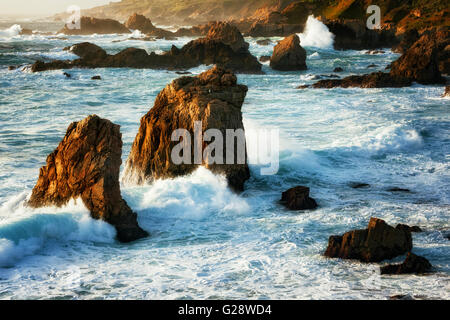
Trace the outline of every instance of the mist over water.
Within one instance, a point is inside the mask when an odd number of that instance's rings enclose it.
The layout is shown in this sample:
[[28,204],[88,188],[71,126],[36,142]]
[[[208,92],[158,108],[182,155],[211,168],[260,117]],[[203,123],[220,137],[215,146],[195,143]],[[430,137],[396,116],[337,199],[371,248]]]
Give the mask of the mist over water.
[[[250,87],[242,111],[246,130],[280,128],[280,171],[274,176],[261,176],[259,165],[250,165],[252,176],[242,194],[236,195],[227,188],[225,179],[202,168],[185,177],[158,181],[141,187],[122,185],[123,197],[138,215],[139,224],[152,235],[133,244],[120,244],[114,240],[116,230],[107,223],[92,220],[81,201],[71,201],[66,207],[31,209],[23,206],[38,178],[39,169],[64,135],[69,124],[94,113],[120,125],[124,143],[122,159],[125,163],[142,116],[148,112],[160,90],[179,75],[172,71],[123,69],[73,69],[32,74],[21,70],[7,71],[8,65],[28,65],[36,60],[71,59],[76,58],[61,49],[78,42],[90,41],[113,53],[132,46],[152,51],[169,50],[173,43],[179,47],[192,39],[184,37],[174,41],[159,40],[152,42],[132,40],[130,35],[56,36],[39,35],[19,36],[17,26],[5,25],[0,34],[0,298],[133,299],[239,298],[248,299],[351,299],[384,299],[397,293],[449,299],[450,243],[443,236],[449,232],[449,155],[450,151],[448,99],[440,98],[444,87],[415,85],[408,88],[365,89],[297,90],[296,86],[313,83],[339,66],[345,70],[340,76],[366,73],[368,64],[376,64],[381,71],[398,56],[390,51],[379,55],[368,55],[363,51],[332,51],[333,38],[321,22],[311,17],[300,40],[308,55],[306,71],[281,73],[264,66],[265,75],[238,75],[238,81]],[[426,232],[413,235],[415,253],[425,256],[436,267],[436,273],[428,276],[379,276],[379,265],[329,259],[322,257],[330,235],[365,227],[372,216],[384,219],[390,224],[404,223],[422,227]],[[296,185],[307,185],[320,207],[315,211],[287,212],[279,203],[281,192]],[[254,39],[248,38],[251,52],[257,57],[272,54],[272,46],[259,46]],[[368,183],[370,188],[353,189],[350,185],[355,182]],[[387,192],[390,187],[408,188],[410,193]],[[202,66],[189,71],[196,75],[209,67]],[[102,81],[90,81],[93,75],[101,75]],[[62,74],[65,70],[73,76],[69,80]]]

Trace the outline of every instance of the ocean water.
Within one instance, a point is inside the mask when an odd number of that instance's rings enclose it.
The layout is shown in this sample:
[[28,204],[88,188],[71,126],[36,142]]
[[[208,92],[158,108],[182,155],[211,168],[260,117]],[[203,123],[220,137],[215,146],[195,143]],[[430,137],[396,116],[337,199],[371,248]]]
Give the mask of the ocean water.
[[[421,298],[450,299],[450,243],[444,236],[450,232],[450,179],[449,174],[450,134],[449,99],[441,98],[443,86],[415,86],[398,89],[296,89],[298,85],[314,83],[320,75],[329,75],[338,65],[346,70],[340,76],[382,70],[399,56],[386,49],[385,54],[369,55],[362,51],[336,51],[332,49],[333,36],[316,20],[310,19],[307,30],[300,38],[308,53],[308,71],[277,73],[264,64],[265,75],[238,75],[238,81],[250,87],[242,110],[246,129],[278,128],[280,132],[280,170],[275,176],[261,176],[259,165],[250,165],[252,176],[241,195],[229,191],[223,178],[201,168],[191,175],[140,187],[123,185],[122,194],[132,209],[138,213],[140,225],[152,236],[129,245],[114,241],[115,231],[109,224],[93,220],[80,201],[73,201],[64,208],[44,208],[33,210],[23,206],[49,153],[55,149],[70,123],[94,113],[121,125],[124,143],[123,160],[127,158],[141,118],[152,106],[157,93],[178,75],[172,71],[123,69],[69,70],[73,78],[67,79],[61,70],[34,74],[21,70],[7,71],[8,65],[27,65],[38,59],[74,59],[73,55],[60,49],[77,42],[90,41],[113,53],[132,46],[154,51],[168,50],[173,43],[180,47],[192,39],[148,42],[127,39],[141,34],[80,36],[46,35],[19,36],[20,27],[4,21],[0,25],[0,299],[386,299],[395,294],[408,294]],[[379,265],[323,258],[329,235],[367,226],[370,217],[382,218],[392,225],[402,223],[421,226],[426,232],[413,234],[414,252],[429,259],[436,270],[432,275],[379,276]],[[282,191],[297,185],[307,185],[320,206],[316,211],[288,212],[278,202]],[[271,55],[272,46],[261,46],[249,37],[250,51],[256,56]],[[387,192],[390,187],[409,188],[411,193]],[[370,183],[370,188],[352,189],[353,182]],[[202,66],[189,71],[196,75],[209,67]],[[93,75],[101,75],[102,81],[89,80]],[[377,68],[367,69],[369,64],[376,64]]]

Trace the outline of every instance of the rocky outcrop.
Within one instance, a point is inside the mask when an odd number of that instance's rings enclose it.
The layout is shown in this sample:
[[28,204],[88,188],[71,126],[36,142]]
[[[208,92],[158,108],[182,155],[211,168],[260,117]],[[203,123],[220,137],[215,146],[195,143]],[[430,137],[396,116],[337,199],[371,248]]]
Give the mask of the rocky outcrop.
[[291,210],[302,210],[314,209],[318,206],[316,202],[313,198],[309,198],[310,190],[308,187],[301,186],[297,186],[286,191],[282,193],[281,203]]
[[317,82],[312,85],[313,88],[331,88],[340,87],[347,88],[351,87],[370,88],[397,87],[401,87],[410,86],[412,82],[408,79],[401,77],[392,77],[389,73],[379,72],[369,74],[365,75],[355,75],[346,77],[342,79],[329,79],[321,80]]
[[423,231],[420,227],[416,226],[410,226],[403,224],[398,224],[396,227],[396,229],[401,230],[412,232],[421,232]]
[[272,69],[283,71],[298,70],[307,70],[306,61],[306,50],[300,46],[300,40],[298,36],[294,34],[280,41],[275,47],[270,61],[270,65]]
[[422,84],[430,84],[443,83],[444,80],[439,69],[439,54],[446,46],[450,44],[450,32],[447,30],[441,30],[439,31],[427,32],[420,37],[400,58],[392,63],[390,73],[392,76],[403,77]]
[[405,261],[400,264],[392,264],[380,267],[381,274],[411,274],[421,274],[426,273],[431,271],[432,267],[431,263],[425,258],[414,254],[409,252],[406,257]]
[[248,50],[248,44],[243,39],[236,29],[233,29],[235,33],[230,36],[220,28],[230,29],[224,24],[216,24],[214,29],[212,28],[211,36],[218,39],[211,39],[207,37],[193,40],[188,43],[180,49],[173,45],[171,50],[159,55],[153,52],[149,54],[144,49],[130,48],[124,50],[114,55],[108,55],[104,50],[97,46],[89,43],[77,44],[66,49],[80,56],[80,59],[70,60],[57,60],[46,63],[38,60],[31,68],[32,72],[37,72],[49,70],[68,69],[77,67],[86,68],[140,68],[181,70],[196,67],[200,65],[215,65],[241,73],[261,73],[261,65],[256,58]]
[[406,32],[402,35],[401,34],[401,39],[400,43],[392,48],[393,53],[394,52],[403,54],[404,53],[410,48],[411,48],[414,43],[420,38],[419,32],[415,29],[411,29]]
[[356,259],[365,262],[378,262],[386,259],[390,259],[408,252],[412,249],[412,240],[411,233],[407,230],[394,228],[390,226],[383,220],[375,218],[371,218],[367,229],[350,231],[341,236],[330,236],[329,243],[324,255],[331,258]]
[[[243,191],[244,183],[249,177],[249,170],[246,162],[230,164],[210,163],[208,159],[195,159],[196,149],[194,144],[195,122],[201,121],[202,127],[198,129],[204,134],[208,129],[219,129],[224,138],[223,156],[226,157],[225,140],[227,129],[238,130],[243,130],[242,115],[241,108],[247,92],[247,86],[237,84],[236,76],[232,73],[221,68],[213,67],[213,68],[195,77],[184,76],[173,81],[159,93],[152,108],[141,120],[139,131],[134,141],[127,163],[124,175],[126,181],[140,184],[149,181],[162,178],[171,178],[188,174],[201,165],[216,173],[225,175],[231,188],[237,191]],[[191,144],[186,147],[186,161],[180,164],[173,160],[171,155],[174,147],[180,142],[171,140],[172,133],[177,129],[186,129],[191,138]],[[201,156],[210,143],[205,142],[197,144],[201,147]],[[236,143],[233,150],[235,156],[243,151]]]
[[125,34],[130,33],[129,29],[119,22],[111,19],[100,19],[89,17],[82,16],[80,22],[80,29],[71,29],[66,25],[57,33],[61,33],[69,35],[79,35],[102,34]]
[[176,35],[172,32],[156,27],[152,24],[151,20],[144,16],[136,13],[132,14],[125,23],[125,27],[134,30],[138,30],[147,35],[162,38],[172,38]]
[[329,30],[331,32],[335,35],[334,44],[334,48],[338,50],[349,50],[376,49],[390,47],[397,45],[400,41],[393,29],[372,30],[367,28],[365,24],[367,20],[363,19],[339,19],[327,21],[325,23]]
[[217,22],[212,25],[207,34],[206,38],[210,40],[219,41],[229,46],[236,52],[248,52],[249,45],[244,39],[242,35],[238,29],[230,24],[225,22]]
[[108,120],[102,119],[95,115],[92,115],[79,122],[74,122],[69,126],[65,136],[56,149],[48,156],[46,165],[40,169],[39,178],[30,198],[28,205],[34,208],[53,205],[60,206],[67,204],[70,199],[80,198],[91,213],[92,218],[104,220],[115,226],[118,240],[128,242],[147,236],[147,233],[138,226],[136,213],[133,212],[121,196],[119,180],[119,174],[121,162],[122,143],[119,125],[114,124]]

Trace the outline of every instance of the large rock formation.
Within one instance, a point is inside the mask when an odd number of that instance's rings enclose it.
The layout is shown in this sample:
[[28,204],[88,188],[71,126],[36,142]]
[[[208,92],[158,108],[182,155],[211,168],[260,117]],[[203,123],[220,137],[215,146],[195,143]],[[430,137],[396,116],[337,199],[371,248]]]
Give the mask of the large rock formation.
[[409,252],[406,257],[405,261],[400,264],[392,264],[380,267],[381,274],[421,274],[429,272],[432,268],[431,263],[425,258],[414,254]]
[[[203,64],[208,65],[215,64],[226,69],[230,69],[235,72],[246,73],[261,73],[262,66],[254,56],[248,51],[248,44],[244,41],[238,30],[226,24],[221,23],[212,25],[211,31],[209,36],[213,38],[206,37],[191,41],[180,49],[173,45],[171,50],[160,55],[153,53],[148,54],[144,49],[130,48],[126,49],[114,55],[109,55],[102,49],[95,45],[87,43],[77,44],[65,49],[70,51],[80,56],[80,59],[72,60],[57,60],[46,63],[38,60],[30,69],[34,72],[38,72],[47,70],[68,69],[76,67],[89,68],[118,68],[122,67],[181,70],[196,67]],[[233,30],[231,34],[227,34],[226,30]]]
[[144,33],[149,36],[152,36],[166,38],[166,37],[171,38],[175,36],[174,33],[170,32],[170,31],[155,27],[152,23],[151,20],[144,16],[136,13],[132,14],[125,23],[126,27],[133,30],[138,30]]
[[350,231],[341,236],[330,236],[328,247],[325,252],[325,256],[333,258],[356,259],[365,262],[378,262],[387,259],[391,259],[399,255],[409,252],[412,248],[412,241],[411,232],[402,228],[397,229],[390,226],[380,219],[375,218],[371,218],[367,229]]
[[119,22],[111,19],[100,19],[89,17],[82,16],[80,22],[80,29],[74,29],[70,28],[66,25],[57,33],[63,33],[69,35],[79,35],[102,34],[114,34],[116,33],[121,34],[130,33],[129,29]]
[[300,40],[298,35],[294,34],[280,41],[275,47],[270,61],[270,65],[272,69],[283,71],[298,70],[307,70],[306,61],[306,50],[300,46]]
[[427,32],[420,37],[400,58],[392,63],[390,73],[392,76],[403,77],[422,84],[428,84],[443,83],[444,80],[439,69],[439,55],[450,42],[450,32],[447,30],[441,30],[439,31]]
[[[209,164],[206,158],[195,161],[194,131],[195,132],[195,121],[202,121],[201,133],[209,129],[219,129],[224,138],[223,156],[226,157],[225,142],[225,131],[229,129],[238,130],[243,128],[241,107],[247,92],[247,86],[237,84],[236,76],[229,71],[215,67],[195,77],[185,76],[177,79],[167,86],[158,94],[153,107],[141,120],[139,131],[134,141],[127,163],[123,179],[136,183],[143,183],[154,179],[175,177],[187,174],[196,169],[199,165],[203,165],[215,173],[224,174],[228,180],[229,186],[238,191],[243,190],[245,181],[249,178],[249,170],[245,159],[244,163],[226,164]],[[180,142],[171,140],[172,133],[178,129],[186,129],[190,134],[192,144],[186,150],[190,150],[190,155],[186,152],[187,163],[177,164],[171,157],[172,150]],[[245,148],[240,150],[239,144],[235,144],[233,150],[235,156],[240,152],[245,152]],[[201,148],[201,155],[210,143],[204,142],[199,144]]]
[[116,227],[118,241],[129,242],[149,235],[138,226],[136,213],[132,211],[121,196],[119,180],[119,174],[121,162],[122,143],[119,125],[114,124],[108,120],[102,119],[95,115],[92,115],[79,122],[75,122],[70,125],[65,136],[56,149],[48,156],[46,165],[40,169],[39,178],[30,198],[28,205],[34,208],[53,205],[60,206],[67,204],[70,199],[81,198],[94,219],[100,219],[108,222]]
[[307,187],[301,186],[297,186],[286,191],[282,193],[281,201],[288,209],[293,210],[302,210],[313,209],[317,207],[317,203],[314,199],[309,197],[310,189]]

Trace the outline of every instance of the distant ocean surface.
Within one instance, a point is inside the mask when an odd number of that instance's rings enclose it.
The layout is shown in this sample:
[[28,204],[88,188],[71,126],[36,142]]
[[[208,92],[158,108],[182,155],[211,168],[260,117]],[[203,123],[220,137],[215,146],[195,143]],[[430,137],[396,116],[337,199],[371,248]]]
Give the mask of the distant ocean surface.
[[[271,70],[267,63],[263,67],[264,75],[238,75],[238,81],[250,87],[242,110],[246,129],[280,128],[280,170],[276,176],[260,176],[260,166],[251,165],[252,178],[246,183],[246,191],[239,196],[227,190],[225,179],[201,168],[189,176],[171,180],[161,180],[143,187],[122,186],[123,197],[138,215],[140,225],[151,233],[150,237],[132,244],[121,244],[115,241],[115,229],[102,221],[94,221],[80,201],[63,208],[28,209],[22,206],[38,178],[39,169],[63,137],[69,124],[94,113],[121,125],[124,143],[123,158],[125,162],[138,129],[140,119],[151,107],[160,90],[179,75],[172,71],[124,69],[73,69],[69,80],[61,70],[33,74],[20,69],[8,71],[7,66],[32,64],[35,60],[72,59],[77,57],[61,49],[82,41],[94,42],[112,54],[131,46],[159,52],[187,43],[191,38],[147,42],[126,39],[141,34],[76,36],[54,35],[19,36],[20,27],[49,32],[57,31],[62,23],[0,22],[0,299],[359,299],[385,299],[398,294],[441,299],[450,299],[450,242],[443,236],[450,232],[450,99],[440,98],[444,87],[415,85],[399,89],[295,89],[300,85],[314,83],[319,75],[330,75],[337,66],[345,70],[340,76],[383,70],[399,56],[386,49],[384,54],[369,55],[364,51],[336,51],[332,49],[332,36],[320,22],[311,19],[301,40],[308,53],[308,70],[300,72],[280,72]],[[371,216],[381,218],[393,226],[399,223],[421,226],[426,232],[413,234],[414,252],[430,260],[437,272],[426,276],[380,276],[378,265],[322,257],[330,236],[366,226]],[[289,212],[278,203],[282,191],[297,185],[309,186],[320,207],[315,211]],[[273,47],[255,44],[257,39],[247,38],[254,56],[270,55]],[[369,183],[370,188],[352,189],[351,183]],[[388,192],[391,187],[408,188],[410,193]],[[189,71],[197,74],[209,68],[202,66]],[[90,81],[93,75],[101,75],[102,81]]]

